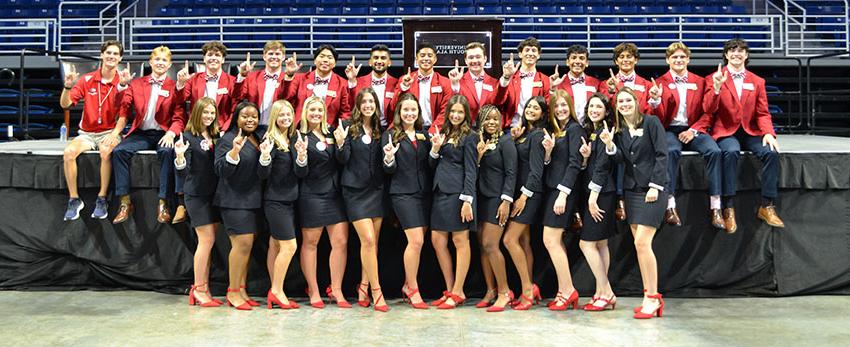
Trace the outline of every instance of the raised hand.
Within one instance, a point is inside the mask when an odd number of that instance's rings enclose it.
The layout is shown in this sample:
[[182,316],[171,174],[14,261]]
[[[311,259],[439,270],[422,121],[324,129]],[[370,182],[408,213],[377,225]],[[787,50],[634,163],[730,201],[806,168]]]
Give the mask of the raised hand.
[[614,93],[618,84],[619,80],[615,74],[614,74],[612,69],[609,68],[610,78],[606,80],[606,84],[608,88],[609,93]]
[[120,71],[119,72],[119,82],[120,84],[125,86],[129,84],[135,76],[135,72],[131,74],[130,69],[130,63],[128,62],[125,69]]
[[64,83],[65,88],[71,89],[79,76],[79,74],[76,70],[75,65],[67,63],[63,65],[67,67],[66,69]]
[[395,153],[399,150],[400,146],[400,143],[393,145],[392,141],[390,141],[383,147],[383,151],[385,156],[385,161],[391,161],[394,159]]
[[458,84],[462,77],[464,73],[465,67],[460,67],[459,64],[458,60],[456,58],[455,63],[455,67],[451,70],[448,72],[448,76],[452,84]]
[[250,53],[249,51],[246,55],[246,60],[239,64],[238,69],[241,76],[245,77],[253,70],[256,63],[252,63],[250,57]]
[[350,82],[355,83],[362,65],[363,64],[357,64],[359,65],[355,66],[355,58],[352,54],[352,58],[350,63],[346,66],[345,73],[347,78]]
[[770,150],[775,152],[779,152],[779,145],[777,140],[776,137],[770,134],[765,134],[763,137],[763,146],[769,146]]
[[723,64],[719,63],[717,72],[716,72],[712,75],[712,79],[714,87],[715,92],[718,92],[723,84],[724,84],[728,77],[728,72],[722,70],[722,65]]
[[179,140],[175,142],[174,143],[174,150],[175,154],[178,158],[182,158],[189,147],[188,142],[185,141],[182,134],[181,133]]
[[507,80],[511,78],[515,72],[519,69],[519,63],[514,63],[513,54],[512,52],[510,55],[509,61],[504,64],[503,65],[503,73],[502,78]]
[[585,140],[583,136],[581,137],[582,145],[579,150],[579,151],[582,156],[582,157],[586,159],[590,157],[591,153],[591,147],[589,143]]
[[297,62],[297,53],[293,51],[292,57],[286,59],[285,62],[285,71],[284,71],[286,75],[291,77],[292,76],[298,71],[301,69],[303,64]]
[[483,131],[479,132],[479,140],[476,147],[478,155],[479,161],[487,149],[487,143],[484,139]]
[[234,137],[232,145],[233,145],[233,150],[231,150],[237,153],[241,151],[241,150],[244,146],[247,140],[247,137],[242,136],[242,131],[243,130],[239,129],[237,135]]
[[297,131],[297,139],[294,145],[298,159],[298,160],[303,162],[307,157],[307,143],[301,133]]
[[654,78],[651,78],[652,87],[650,88],[649,93],[651,98],[653,99],[657,99],[661,97],[663,90],[655,81]]
[[273,144],[271,140],[267,135],[261,143],[260,142],[259,148],[262,157],[267,158],[269,157],[271,152],[273,148]]
[[409,89],[411,85],[413,82],[412,72],[410,67],[408,67],[407,72],[406,74],[401,77],[401,81],[400,82],[405,88]]
[[436,132],[432,135],[430,140],[431,140],[432,145],[431,152],[434,153],[438,153],[442,145],[444,144],[445,140],[445,135],[441,133],[439,127],[435,125],[436,129]]
[[613,131],[614,131],[613,127],[609,130],[607,125],[607,121],[603,120],[603,129],[599,136],[599,138],[606,146],[609,150],[612,150],[614,146],[613,141]]
[[350,127],[344,127],[341,125],[335,129],[333,133],[333,135],[335,139],[336,140],[337,146],[342,147],[347,136],[349,131]]
[[554,138],[550,133],[549,135],[548,130],[544,129],[544,137],[542,141],[542,145],[548,158],[554,148],[555,142]]
[[513,139],[515,140],[520,137],[525,133],[525,127],[523,126],[516,126],[511,128],[510,132]]
[[567,76],[566,74],[564,75],[560,75],[558,69],[559,71],[559,64],[558,66],[557,64],[555,69],[554,74],[553,74],[549,76],[551,89],[554,89],[561,84]]
[[185,85],[188,80],[195,74],[190,74],[189,71],[189,63],[186,59],[184,68],[178,71],[177,74],[177,84],[181,86]]

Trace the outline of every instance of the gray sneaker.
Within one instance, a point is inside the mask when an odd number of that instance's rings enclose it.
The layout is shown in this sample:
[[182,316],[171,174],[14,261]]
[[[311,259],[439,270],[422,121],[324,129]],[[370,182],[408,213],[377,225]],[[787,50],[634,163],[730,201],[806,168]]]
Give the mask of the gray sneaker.
[[105,197],[98,197],[96,200],[96,205],[92,214],[91,217],[95,219],[106,219],[108,215],[108,203]]
[[77,220],[80,216],[80,212],[85,206],[82,200],[78,198],[72,198],[68,200],[68,205],[64,217],[64,221]]

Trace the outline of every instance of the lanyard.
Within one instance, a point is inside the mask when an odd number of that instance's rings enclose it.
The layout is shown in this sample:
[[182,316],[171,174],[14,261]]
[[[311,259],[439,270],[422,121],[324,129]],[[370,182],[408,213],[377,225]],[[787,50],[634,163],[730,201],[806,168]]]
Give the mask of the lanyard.
[[102,83],[98,82],[98,125],[102,124],[102,107],[103,103],[107,100],[112,91],[114,87],[114,85],[111,86],[105,96],[101,100],[101,87]]

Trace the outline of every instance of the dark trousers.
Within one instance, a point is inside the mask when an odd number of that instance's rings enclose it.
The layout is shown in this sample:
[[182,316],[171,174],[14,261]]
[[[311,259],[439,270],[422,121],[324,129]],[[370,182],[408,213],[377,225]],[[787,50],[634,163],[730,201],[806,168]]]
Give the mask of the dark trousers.
[[666,188],[669,194],[674,194],[677,188],[678,170],[682,150],[690,150],[699,152],[705,161],[705,176],[708,181],[709,195],[716,196],[721,195],[721,168],[720,163],[721,155],[721,151],[719,147],[712,137],[707,134],[701,134],[693,138],[693,140],[687,144],[682,143],[677,136],[683,131],[688,131],[689,127],[679,126],[670,126],[666,132],[668,148],[668,173],[669,181]]
[[762,163],[761,173],[762,197],[773,200],[779,195],[777,190],[779,171],[779,157],[778,153],[763,145],[761,136],[751,136],[747,134],[741,128],[732,136],[721,138],[716,141],[721,151],[722,182],[722,196],[735,196],[737,189],[737,175],[738,161],[741,149],[750,151],[757,156]]
[[113,150],[112,161],[115,178],[115,194],[119,196],[129,195],[130,190],[130,177],[129,164],[132,157],[135,153],[144,150],[156,150],[157,157],[160,164],[159,185],[159,199],[166,199],[168,195],[168,188],[170,180],[175,176],[175,171],[173,162],[174,158],[174,152],[172,148],[159,147],[158,142],[166,132],[159,130],[137,130],[122,140],[122,142]]

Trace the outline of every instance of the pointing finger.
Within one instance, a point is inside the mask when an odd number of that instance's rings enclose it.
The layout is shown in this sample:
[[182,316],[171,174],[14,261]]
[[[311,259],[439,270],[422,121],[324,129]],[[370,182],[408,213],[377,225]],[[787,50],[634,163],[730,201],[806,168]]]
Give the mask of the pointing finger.
[[717,72],[720,73],[721,73],[722,67],[722,63],[718,63],[718,67]]
[[654,78],[655,77],[651,78],[651,82],[653,86],[653,87],[657,87],[656,83],[654,79]]
[[355,63],[355,57],[356,56],[352,55],[351,65],[353,66]]
[[613,72],[614,71],[610,68],[609,67],[609,71],[611,78],[611,79],[615,79],[616,76],[615,75]]
[[407,75],[412,77],[411,74],[412,74],[411,67],[408,67],[407,74]]
[[188,72],[189,68],[189,64],[188,60],[185,60],[185,65],[184,69]]
[[556,64],[556,68],[555,69],[554,74],[556,77],[560,77],[560,75],[558,69],[559,71],[559,64]]
[[608,121],[603,119],[603,130],[607,131],[608,129],[607,122]]
[[246,62],[250,63],[250,52],[247,52],[246,57]]
[[582,135],[580,138],[582,142],[583,145],[587,145],[587,143],[584,137]]
[[509,63],[510,61],[511,65],[515,65],[513,64],[514,60],[514,56],[513,53],[510,53]]
[[458,60],[456,58],[455,60],[455,70],[459,70],[460,69]]

